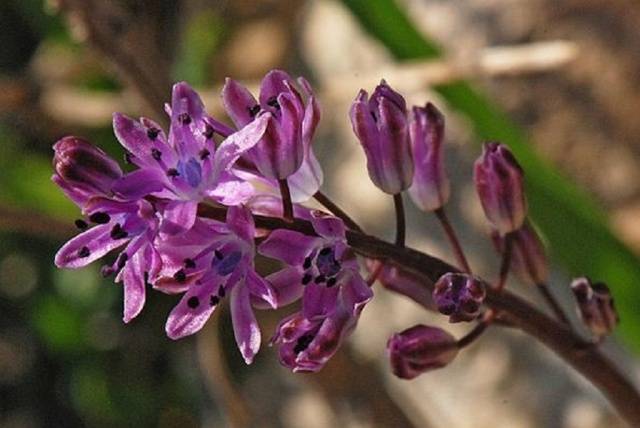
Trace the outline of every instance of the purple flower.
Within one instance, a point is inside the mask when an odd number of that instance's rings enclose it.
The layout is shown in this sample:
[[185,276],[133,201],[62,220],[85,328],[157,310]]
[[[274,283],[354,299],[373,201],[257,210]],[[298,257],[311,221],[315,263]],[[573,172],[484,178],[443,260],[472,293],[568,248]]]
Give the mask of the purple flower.
[[296,372],[318,372],[336,352],[344,339],[355,327],[357,323],[358,316],[347,312],[344,307],[338,307],[328,316],[319,319],[311,320],[305,318],[302,312],[297,312],[281,321],[270,343],[279,345],[279,359],[282,365]]
[[52,179],[65,193],[68,197],[81,207],[93,196],[111,196],[114,182],[122,176],[122,171],[118,164],[100,149],[83,139],[77,137],[69,136],[63,138],[53,145],[54,153],[53,166],[55,172]]
[[363,148],[367,159],[367,167],[370,178],[377,187],[389,194],[396,194],[406,189],[411,185],[414,169],[409,138],[406,104],[404,98],[382,80],[369,99],[366,91],[360,90],[350,110],[350,116],[353,129]]
[[619,322],[619,318],[614,306],[614,302],[608,287],[604,283],[600,282],[592,283],[586,276],[572,280],[571,288],[576,298],[578,306],[578,313],[584,323],[594,335],[599,340],[613,331]]
[[175,340],[195,333],[200,330],[223,299],[229,296],[234,334],[240,351],[246,363],[251,363],[261,344],[261,333],[251,306],[252,299],[259,299],[275,308],[277,304],[275,294],[270,285],[254,269],[254,245],[255,227],[252,215],[247,208],[237,206],[228,208],[226,226],[214,221],[206,222],[202,219],[187,233],[177,236],[169,236],[161,245],[166,267],[173,266],[172,281],[158,281],[160,290],[171,292],[186,291],[180,301],[170,314],[166,324],[166,332],[169,337]]
[[456,273],[447,273],[440,278],[435,284],[433,294],[433,299],[440,313],[449,316],[449,321],[453,323],[458,322],[475,320],[480,313],[480,308],[486,294],[485,288],[481,281],[468,274]]
[[522,169],[506,146],[495,142],[485,143],[482,156],[475,162],[474,171],[474,179],[477,192],[486,216],[500,234],[504,235],[517,229],[523,225],[526,215],[526,203],[523,185],[523,173]]
[[387,343],[387,349],[393,373],[403,379],[412,379],[425,372],[446,366],[456,357],[458,350],[455,338],[442,329],[430,326],[417,325],[392,336]]
[[[437,310],[436,306],[433,300],[432,294],[425,286],[424,279],[409,272],[405,271],[394,265],[390,264],[384,264],[377,275],[377,281],[381,283],[384,288],[407,297],[428,310]],[[367,266],[371,272],[375,267],[376,260],[367,260]]]
[[248,151],[246,157],[265,178],[276,180],[281,180],[290,177],[302,167],[304,158],[309,156],[310,144],[320,117],[318,106],[308,81],[299,77],[298,82],[307,96],[306,104],[288,74],[280,70],[272,70],[263,78],[258,102],[247,89],[232,79],[227,79],[222,92],[223,102],[229,115],[237,127],[241,128],[252,122],[266,112],[270,113],[267,128],[264,136],[254,148]]
[[[521,228],[511,233],[510,238],[512,241],[511,266],[515,273],[524,281],[536,284],[542,284],[546,283],[548,275],[548,266],[543,244],[535,230],[529,223],[526,222]],[[497,231],[493,231],[492,238],[495,246],[499,253],[503,253],[505,240]]]
[[443,149],[444,127],[444,117],[432,103],[428,103],[425,107],[413,107],[410,128],[410,133],[412,153],[415,166],[415,173],[409,193],[415,204],[424,211],[434,211],[443,206],[448,201],[450,193],[450,186],[448,177],[444,170]]
[[289,267],[267,277],[278,291],[282,302],[292,302],[303,293],[303,316],[310,320],[323,319],[332,313],[336,307],[342,305],[348,313],[355,314],[372,298],[372,292],[359,273],[359,266],[354,253],[347,245],[344,224],[339,218],[327,215],[319,211],[312,211],[310,220],[318,237],[312,237],[290,230],[280,229],[273,231],[259,247],[259,253],[285,262]]
[[[197,203],[208,198],[226,205],[236,205],[245,201],[253,192],[252,186],[232,174],[232,168],[237,159],[258,142],[264,134],[270,119],[270,113],[262,114],[252,123],[236,132],[207,115],[200,97],[188,84],[183,82],[174,84],[171,105],[165,108],[172,119],[168,138],[159,126],[149,119],[142,118],[139,122],[119,113],[114,114],[113,122],[115,134],[122,145],[128,150],[129,160],[141,168],[128,175],[128,180],[121,180],[116,190],[127,189],[131,195],[136,190],[138,198],[152,193],[158,197],[179,201],[167,209],[179,211],[173,214],[186,231],[194,221]],[[217,149],[213,138],[215,132],[227,137]]]

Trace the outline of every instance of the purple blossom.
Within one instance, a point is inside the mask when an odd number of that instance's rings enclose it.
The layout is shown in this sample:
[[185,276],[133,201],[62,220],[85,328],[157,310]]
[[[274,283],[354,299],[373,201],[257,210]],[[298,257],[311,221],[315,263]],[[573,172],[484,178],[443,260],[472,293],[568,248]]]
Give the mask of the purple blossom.
[[285,71],[273,70],[263,78],[258,102],[247,89],[232,79],[227,79],[222,92],[223,103],[229,115],[237,127],[241,128],[252,122],[266,112],[270,113],[267,128],[263,137],[256,146],[247,152],[246,157],[266,179],[281,180],[290,177],[300,169],[306,157],[310,162],[306,167],[315,167],[314,157],[310,150],[311,141],[320,117],[318,105],[308,82],[300,77],[298,82],[307,96],[306,104],[291,78]]
[[261,277],[254,269],[255,250],[254,245],[255,227],[252,215],[248,209],[240,206],[228,208],[225,224],[201,220],[187,233],[177,236],[168,236],[160,245],[164,258],[165,265],[164,272],[173,267],[170,280],[158,280],[158,288],[163,291],[173,293],[185,291],[180,301],[169,315],[166,325],[166,332],[169,337],[175,340],[195,333],[200,330],[223,299],[229,296],[235,339],[246,363],[250,364],[260,347],[261,335],[251,304],[252,299],[258,299],[268,304],[274,309],[277,305],[276,296],[270,284]]
[[434,211],[442,207],[448,201],[450,194],[450,185],[448,177],[444,169],[443,149],[444,129],[444,115],[431,103],[427,103],[425,107],[413,107],[411,120],[409,129],[410,133],[412,153],[415,166],[415,172],[412,185],[409,189],[409,193],[416,206],[425,211]]
[[[510,239],[512,240],[511,267],[516,274],[524,281],[534,284],[542,284],[546,283],[548,276],[548,265],[543,244],[535,230],[527,221],[523,226],[510,234]],[[504,252],[505,240],[496,230],[492,234],[492,239],[497,250],[501,254]]]
[[370,98],[365,90],[361,89],[351,107],[350,116],[353,129],[363,148],[367,159],[367,167],[370,178],[377,187],[389,194],[397,194],[411,186],[414,170],[409,137],[406,103],[403,97],[395,91],[383,80],[376,88]]
[[585,277],[573,279],[571,287],[576,299],[578,314],[584,323],[598,340],[612,332],[619,322],[619,318],[615,308],[613,298],[607,285],[601,282],[592,283],[590,279]]
[[482,156],[475,162],[474,171],[474,179],[477,192],[486,216],[500,234],[504,235],[518,229],[523,225],[526,215],[526,203],[523,185],[523,171],[511,152],[506,146],[495,142],[489,142],[484,145]]
[[[424,279],[410,272],[405,271],[394,265],[385,263],[380,270],[377,276],[377,280],[382,286],[391,291],[405,296],[427,309],[433,311],[437,310],[436,306],[433,300],[432,294],[425,286]],[[367,260],[367,265],[370,271],[374,271],[376,260]]]
[[454,360],[458,352],[458,349],[455,338],[445,331],[436,327],[421,325],[416,325],[392,336],[387,343],[387,350],[390,360],[393,373],[403,379],[412,379],[428,371],[444,367]]

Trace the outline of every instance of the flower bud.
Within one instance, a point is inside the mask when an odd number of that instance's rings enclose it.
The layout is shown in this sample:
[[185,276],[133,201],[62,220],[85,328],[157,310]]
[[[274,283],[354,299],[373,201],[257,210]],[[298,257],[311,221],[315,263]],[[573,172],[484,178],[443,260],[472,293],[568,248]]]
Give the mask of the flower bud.
[[[432,297],[432,293],[425,287],[425,279],[410,272],[401,269],[395,265],[385,263],[380,269],[376,280],[386,289],[405,296],[427,309],[433,311],[437,309]],[[366,259],[367,268],[372,272],[376,269],[376,264],[381,261],[370,259]]]
[[523,186],[523,173],[522,169],[507,147],[494,141],[484,144],[483,155],[475,162],[474,171],[474,179],[477,192],[486,216],[500,234],[504,235],[521,227],[526,216],[526,203]]
[[445,331],[439,328],[422,325],[417,325],[392,336],[387,343],[387,349],[393,373],[397,376],[404,379],[412,379],[427,371],[444,367],[450,363],[456,357],[458,350],[455,338]]
[[608,287],[602,282],[591,283],[589,279],[585,277],[573,279],[571,284],[571,288],[575,296],[578,307],[578,313],[583,322],[596,337],[600,338],[612,332],[619,322],[619,318],[614,306],[614,302]]
[[[521,228],[511,233],[510,238],[512,240],[511,263],[511,269],[519,276],[521,280],[535,284],[541,284],[546,283],[548,276],[548,264],[543,244],[535,230],[529,223],[525,223]],[[504,251],[505,243],[505,238],[496,231],[492,232],[492,239],[496,248],[501,255]]]
[[440,278],[435,284],[433,294],[433,299],[440,313],[449,316],[449,321],[453,323],[474,320],[480,313],[481,304],[484,300],[486,293],[485,288],[482,282],[470,275],[459,273],[447,273]]
[[369,99],[366,91],[361,90],[352,105],[350,112],[350,116],[353,129],[363,148],[367,159],[367,167],[370,178],[377,187],[389,194],[396,194],[406,189],[411,185],[414,169],[410,146],[406,104],[404,98],[383,81],[376,88]]
[[77,203],[84,203],[89,197],[97,195],[110,195],[113,182],[122,176],[122,171],[117,163],[100,149],[83,139],[71,136],[63,138],[53,145],[54,153],[53,164],[55,173],[52,179]]
[[409,190],[410,195],[415,204],[424,211],[434,211],[442,206],[448,201],[450,194],[450,183],[444,169],[443,153],[444,117],[438,109],[430,102],[424,107],[413,107],[410,128],[410,138],[415,171],[413,182]]

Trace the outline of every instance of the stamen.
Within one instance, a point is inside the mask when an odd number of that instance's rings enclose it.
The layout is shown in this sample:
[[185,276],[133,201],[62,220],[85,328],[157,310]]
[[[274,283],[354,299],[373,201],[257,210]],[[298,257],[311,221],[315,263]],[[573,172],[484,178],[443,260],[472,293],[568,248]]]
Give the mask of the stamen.
[[199,303],[199,298],[195,296],[191,296],[187,301],[187,306],[192,309],[196,309],[199,306],[200,302]]
[[170,177],[174,178],[179,176],[180,174],[176,168],[169,168],[166,172],[167,176]]
[[313,279],[312,275],[307,273],[307,274],[304,275],[301,282],[302,282],[303,285],[307,285]]
[[156,160],[159,161],[161,160],[162,154],[159,149],[153,148],[152,147],[151,153],[152,157]]
[[336,285],[337,281],[338,280],[334,277],[328,279],[326,286],[328,288],[330,288]]
[[179,269],[181,270],[176,271],[173,277],[176,281],[180,283],[184,283],[186,280],[186,274],[184,270],[183,269]]
[[86,230],[88,227],[88,223],[81,219],[76,219],[74,223],[76,227],[80,230]]
[[178,115],[178,121],[183,125],[188,125],[190,124],[192,120],[189,114],[187,113],[182,113]]
[[207,159],[210,155],[210,154],[209,150],[205,149],[204,149],[200,151],[199,154],[200,159],[203,160]]
[[113,227],[110,233],[111,238],[115,240],[127,238],[128,236],[128,232],[121,228],[123,227],[118,223],[116,223]]
[[84,258],[88,257],[91,253],[89,248],[87,246],[83,246],[78,252],[78,257],[80,258]]
[[255,105],[253,106],[248,108],[249,113],[251,116],[251,117],[255,118],[256,116],[260,111],[260,107],[259,105]]
[[216,306],[220,301],[219,297],[214,295],[212,295],[210,296],[210,300],[209,302],[211,306]]
[[100,270],[101,275],[105,278],[106,278],[110,276],[114,273],[114,269],[109,265],[103,265]]
[[314,283],[318,284],[322,283],[326,281],[326,277],[323,275],[319,275],[314,279]]
[[214,254],[215,258],[220,260],[221,259],[224,257],[221,251],[220,251],[216,249],[215,251],[214,249]]
[[267,101],[267,105],[268,105],[275,108],[279,110],[280,108],[279,102],[278,101],[276,96],[272,97]]
[[190,258],[187,258],[183,261],[185,268],[190,269],[192,269],[196,267],[196,264],[194,260]]
[[219,299],[220,298],[224,298],[226,294],[225,288],[222,286],[220,286],[218,292]]
[[160,132],[160,130],[156,128],[148,128],[147,131],[147,137],[151,140],[155,140],[159,134]]
[[303,268],[305,270],[310,268],[312,263],[312,258],[309,256],[304,259]]
[[89,216],[89,220],[94,223],[99,224],[105,224],[109,222],[110,220],[110,215],[104,212],[95,212]]
[[203,134],[206,137],[204,138],[210,139],[212,138],[214,134],[214,130],[212,126],[208,124],[206,124],[205,127]]

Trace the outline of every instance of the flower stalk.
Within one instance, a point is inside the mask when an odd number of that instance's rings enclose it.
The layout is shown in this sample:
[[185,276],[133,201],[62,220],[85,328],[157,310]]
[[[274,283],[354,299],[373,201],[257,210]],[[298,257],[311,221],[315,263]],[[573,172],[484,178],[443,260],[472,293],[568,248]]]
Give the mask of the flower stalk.
[[401,247],[405,247],[406,235],[406,222],[404,206],[401,192],[393,195],[394,204],[396,217],[396,235],[395,242],[397,246]]

